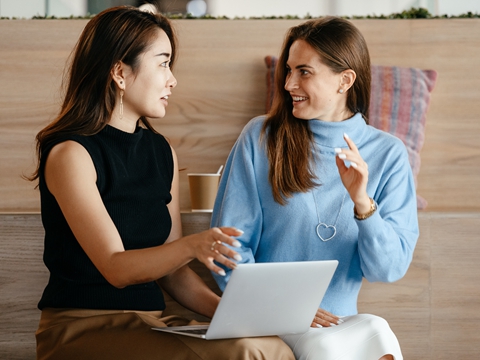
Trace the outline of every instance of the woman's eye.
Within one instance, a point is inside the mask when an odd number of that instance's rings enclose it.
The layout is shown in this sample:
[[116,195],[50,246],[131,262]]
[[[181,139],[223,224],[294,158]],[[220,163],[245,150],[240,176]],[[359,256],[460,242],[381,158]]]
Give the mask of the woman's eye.
[[168,61],[161,63],[161,66],[167,68],[169,67],[169,61]]
[[310,73],[306,70],[300,70],[300,72],[302,75],[306,75]]

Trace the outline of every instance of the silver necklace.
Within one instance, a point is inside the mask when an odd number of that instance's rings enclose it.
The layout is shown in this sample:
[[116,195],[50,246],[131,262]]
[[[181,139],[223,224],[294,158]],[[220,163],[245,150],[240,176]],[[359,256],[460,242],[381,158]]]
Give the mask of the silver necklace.
[[[321,222],[319,214],[318,209],[316,198],[312,190],[312,195],[314,200],[318,223],[316,227],[316,233],[320,240],[326,242],[334,238],[337,232],[336,225],[340,214],[343,207],[347,192],[344,194],[340,208],[333,225],[329,225],[323,222]],[[328,234],[331,234],[328,238]],[[323,233],[323,237],[321,233]]]

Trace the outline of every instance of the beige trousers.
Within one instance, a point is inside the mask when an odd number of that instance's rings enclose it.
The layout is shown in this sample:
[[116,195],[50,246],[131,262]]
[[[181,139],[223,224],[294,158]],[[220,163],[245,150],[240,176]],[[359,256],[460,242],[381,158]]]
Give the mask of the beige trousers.
[[71,360],[80,359],[124,360],[132,359],[147,360],[151,359],[180,360],[197,360],[201,359],[216,360],[248,360],[253,359],[294,360],[294,355],[288,346],[278,337],[268,337],[216,340],[207,340],[160,332],[151,330],[151,327],[187,325],[197,323],[177,316],[161,317],[162,311],[154,312],[69,309],[44,309],[42,312],[39,327],[36,333],[38,360],[51,359]]

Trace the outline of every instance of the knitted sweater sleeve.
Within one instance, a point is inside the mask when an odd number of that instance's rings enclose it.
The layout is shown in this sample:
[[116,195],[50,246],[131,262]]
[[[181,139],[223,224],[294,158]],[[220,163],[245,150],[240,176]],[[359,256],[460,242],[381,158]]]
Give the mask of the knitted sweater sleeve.
[[372,178],[381,178],[379,182],[368,186],[367,191],[377,204],[377,210],[370,218],[363,220],[355,220],[358,227],[358,250],[360,258],[360,264],[365,278],[370,281],[392,282],[398,280],[404,276],[411,262],[414,250],[419,234],[417,214],[415,185],[405,146],[398,146],[386,156],[383,162],[383,166],[369,169]]
[[[211,227],[232,226],[245,232],[238,239],[242,245],[241,249],[234,248],[242,257],[241,263],[255,263],[254,254],[260,240],[263,220],[262,209],[258,192],[255,167],[255,156],[258,150],[258,133],[259,126],[254,122],[247,124],[234,145],[228,157],[219,187],[212,216]],[[231,270],[224,267],[227,275],[223,277],[213,273],[214,278],[223,291],[229,278]]]

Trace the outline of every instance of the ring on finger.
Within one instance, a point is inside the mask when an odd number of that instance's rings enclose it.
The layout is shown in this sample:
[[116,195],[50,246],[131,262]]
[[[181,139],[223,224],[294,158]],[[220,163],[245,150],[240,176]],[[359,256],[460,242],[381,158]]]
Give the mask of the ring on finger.
[[211,246],[211,251],[216,251],[215,248],[216,245],[221,243],[220,241],[216,240],[214,241],[213,242]]

